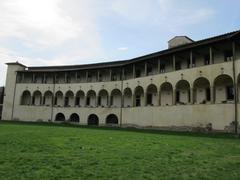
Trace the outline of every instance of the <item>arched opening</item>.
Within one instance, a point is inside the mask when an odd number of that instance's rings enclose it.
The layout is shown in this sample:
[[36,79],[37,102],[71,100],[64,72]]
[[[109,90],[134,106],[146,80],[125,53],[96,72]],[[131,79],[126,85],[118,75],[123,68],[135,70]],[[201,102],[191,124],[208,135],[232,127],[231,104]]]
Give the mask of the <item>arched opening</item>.
[[64,106],[67,107],[73,107],[74,105],[74,93],[71,91],[67,91],[67,93],[65,95]]
[[166,82],[162,84],[160,90],[160,101],[162,106],[166,106],[173,105],[173,88],[171,83],[167,82]]
[[81,122],[80,121],[80,118],[78,114],[74,113],[70,116],[70,122],[77,123]]
[[85,103],[84,99],[85,97],[85,96],[84,92],[80,90],[80,91],[77,92],[75,100],[75,106],[84,107]]
[[189,85],[188,81],[184,80],[180,80],[176,85],[176,103],[179,104],[186,104],[190,102],[190,83]]
[[118,89],[114,89],[113,91],[112,89],[111,96],[111,104],[110,102],[111,106],[116,107],[121,107],[122,103],[121,104],[122,99],[120,98],[122,98],[122,94],[120,90]]
[[53,93],[51,91],[47,91],[44,93],[43,104],[43,105],[50,106],[52,105],[53,99]]
[[123,102],[124,106],[125,107],[131,107],[132,105],[132,90],[130,88],[126,88],[124,91],[124,95],[123,99],[124,103]]
[[95,91],[91,90],[89,92],[88,90],[86,102],[86,106],[92,107],[96,107],[96,95]]
[[158,105],[158,93],[157,86],[153,84],[152,84],[147,87],[147,91],[146,95],[147,95],[146,103],[147,105],[156,106]]
[[119,124],[118,123],[118,118],[115,114],[111,114],[107,116],[106,120],[106,124],[113,125]]
[[54,106],[55,105],[59,107],[63,106],[64,103],[63,94],[61,91],[57,91],[55,94]]
[[224,74],[219,76],[214,80],[215,98],[215,102],[218,103],[225,103],[229,101],[233,101],[234,100],[234,96],[233,79],[228,75]]
[[136,107],[143,106],[144,106],[144,89],[140,86],[139,86],[135,88],[134,95],[134,102]]
[[65,120],[65,118],[64,114],[60,113],[58,113],[55,118],[55,121],[62,122],[66,121]]
[[89,114],[88,121],[88,125],[95,125],[95,126],[99,125],[99,120],[97,115],[93,114],[91,114],[90,116]]
[[27,90],[22,93],[21,101],[21,105],[31,105],[31,93]]
[[211,95],[210,86],[210,82],[208,81],[209,80],[203,77],[199,77],[201,78],[196,79],[193,84],[194,101],[194,103],[201,104],[205,104],[207,102],[211,101]]
[[40,91],[35,91],[33,94],[32,101],[32,105],[39,106],[41,105],[42,101],[42,95]]
[[109,106],[108,105],[108,92],[104,89],[103,89],[99,92],[98,97],[98,106],[105,107]]

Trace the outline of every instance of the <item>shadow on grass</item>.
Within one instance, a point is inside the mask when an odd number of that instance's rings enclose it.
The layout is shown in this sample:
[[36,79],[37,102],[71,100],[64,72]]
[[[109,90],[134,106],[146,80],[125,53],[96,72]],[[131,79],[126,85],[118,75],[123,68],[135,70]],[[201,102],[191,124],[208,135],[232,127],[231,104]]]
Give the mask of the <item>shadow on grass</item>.
[[86,125],[72,124],[64,122],[64,123],[44,122],[33,122],[13,121],[6,121],[0,120],[0,126],[1,124],[20,125],[39,126],[46,126],[50,127],[52,126],[57,127],[76,128],[90,129],[99,130],[118,131],[127,132],[132,132],[148,134],[170,135],[179,136],[183,136],[200,137],[213,138],[236,139],[240,137],[232,133],[214,132],[190,132],[184,131],[186,132],[176,131],[161,130],[153,129],[143,129],[131,127],[123,127],[125,128],[120,127],[116,127],[96,126],[90,126]]

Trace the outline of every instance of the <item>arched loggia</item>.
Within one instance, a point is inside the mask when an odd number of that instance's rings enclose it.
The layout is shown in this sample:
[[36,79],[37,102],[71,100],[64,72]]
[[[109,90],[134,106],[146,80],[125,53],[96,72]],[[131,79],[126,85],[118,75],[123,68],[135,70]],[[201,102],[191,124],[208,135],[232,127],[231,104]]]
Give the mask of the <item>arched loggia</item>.
[[188,81],[184,80],[180,80],[176,85],[176,103],[179,104],[185,104],[189,103],[191,98],[190,97],[190,85]]
[[158,104],[158,93],[157,86],[153,84],[152,84],[147,87],[146,97],[147,95],[146,100],[146,105],[157,106]]
[[31,93],[27,90],[25,90],[22,94],[21,99],[21,103],[19,104],[24,105],[31,105]]
[[125,88],[127,89],[124,89],[123,101],[124,107],[132,107],[132,101],[133,103],[132,98],[133,94],[132,96],[132,90],[129,88]]
[[196,79],[193,84],[193,91],[194,103],[199,104],[205,104],[207,102],[211,101],[211,95],[210,86],[210,82],[208,81],[209,80],[203,77],[199,77],[201,78]]
[[165,82],[161,85],[160,90],[160,102],[161,106],[166,106],[173,105],[173,88],[172,84],[168,82]]

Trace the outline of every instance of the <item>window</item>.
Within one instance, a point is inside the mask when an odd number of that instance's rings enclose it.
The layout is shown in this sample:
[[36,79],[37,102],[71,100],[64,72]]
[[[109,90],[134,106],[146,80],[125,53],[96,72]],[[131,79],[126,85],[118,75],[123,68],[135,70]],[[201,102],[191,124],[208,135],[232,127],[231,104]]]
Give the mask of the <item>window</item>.
[[177,62],[176,62],[175,66],[176,70],[180,70],[181,68],[181,62],[179,61]]
[[64,105],[67,106],[69,106],[69,97],[65,97]]
[[75,104],[77,106],[81,105],[80,104],[80,97],[76,97]]
[[228,62],[233,60],[233,52],[231,51],[225,51],[224,56],[225,63],[226,62]]
[[139,70],[136,70],[136,77],[140,77],[141,75],[141,70],[137,69]]
[[147,103],[148,105],[152,105],[152,94],[147,94]]
[[160,73],[164,73],[165,71],[165,64],[160,64]]
[[136,105],[137,107],[141,106],[141,97],[142,96],[138,95],[136,97]]
[[87,97],[86,104],[88,106],[90,106],[90,97]]
[[101,103],[101,96],[99,96],[98,99],[98,104],[100,107]]
[[226,87],[227,89],[227,100],[233,100],[234,98],[234,90],[233,86],[228,86]]
[[204,58],[204,65],[209,65],[210,63],[210,55],[208,54],[209,55],[205,55]]
[[211,100],[211,94],[210,96],[211,92],[210,94],[210,88],[207,88],[206,91],[206,100],[209,101]]

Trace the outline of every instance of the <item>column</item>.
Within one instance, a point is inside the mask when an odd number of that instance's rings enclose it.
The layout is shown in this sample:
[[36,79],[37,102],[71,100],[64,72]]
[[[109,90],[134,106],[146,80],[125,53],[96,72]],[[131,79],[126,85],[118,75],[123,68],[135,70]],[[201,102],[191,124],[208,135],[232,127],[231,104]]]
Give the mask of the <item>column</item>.
[[173,105],[176,105],[176,89],[173,89],[173,93],[172,100]]
[[122,80],[125,80],[125,70],[126,69],[122,68]]
[[160,65],[161,62],[159,58],[158,60],[158,75],[160,72],[160,67],[161,63]]
[[213,105],[215,102],[215,98],[214,87],[210,87],[210,90],[211,102]]
[[88,71],[86,71],[86,82],[88,82]]
[[176,69],[176,58],[174,54],[173,56],[173,71],[177,70]]
[[193,53],[191,49],[190,54],[190,67],[188,68],[192,68],[193,66]]
[[193,90],[194,92],[193,88],[190,88],[190,103],[193,104],[194,104],[194,95]]
[[110,81],[112,81],[112,69],[108,70],[111,71],[109,73],[110,77]]
[[100,81],[100,71],[98,69],[97,74],[97,81]]
[[210,59],[209,62],[210,60],[209,64],[213,64],[213,56],[212,47],[209,47],[209,55]]
[[145,64],[145,76],[149,75],[148,74],[147,69],[148,66],[146,65],[148,65],[146,61]]
[[135,64],[133,64],[133,78],[135,78]]

